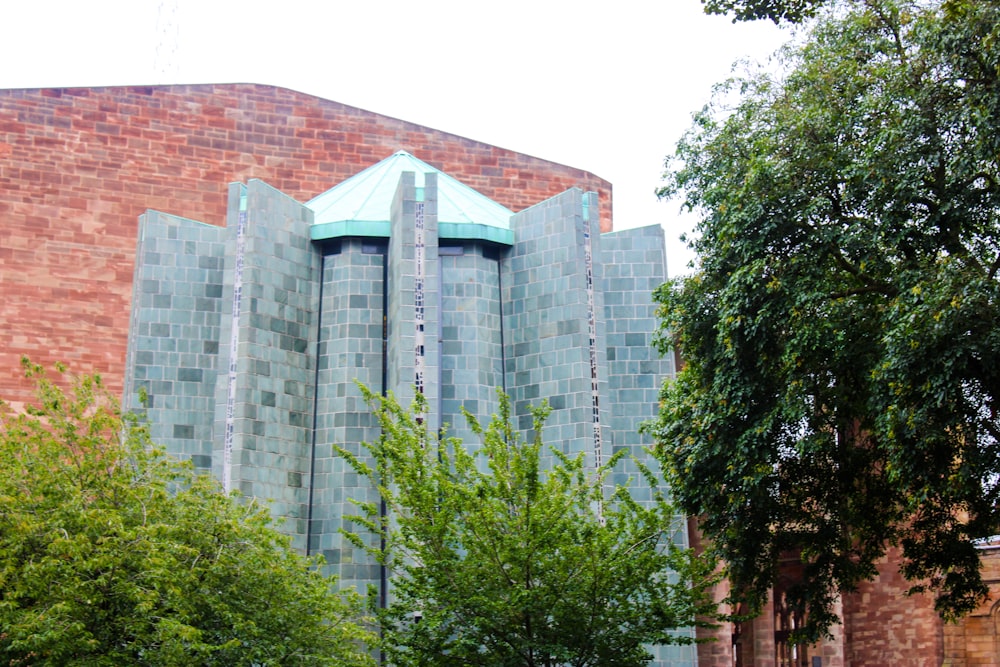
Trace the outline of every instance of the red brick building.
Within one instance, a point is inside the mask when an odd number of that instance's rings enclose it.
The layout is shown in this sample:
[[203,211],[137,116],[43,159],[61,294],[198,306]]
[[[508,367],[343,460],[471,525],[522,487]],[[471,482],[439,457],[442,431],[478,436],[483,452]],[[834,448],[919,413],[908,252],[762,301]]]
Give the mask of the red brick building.
[[[611,184],[587,172],[271,85],[220,85],[0,90],[0,322],[4,326],[0,353],[0,396],[17,401],[28,399],[28,388],[19,375],[18,358],[24,354],[45,365],[61,359],[77,369],[101,371],[113,389],[122,388],[138,218],[148,208],[220,225],[225,221],[227,182],[258,178],[303,202],[396,151],[405,150],[515,211],[574,186],[599,193],[602,228],[611,229]],[[718,640],[699,646],[701,667],[795,665],[834,667],[977,667],[1000,664],[1000,614],[994,598],[957,626],[940,622],[928,596],[906,597],[906,585],[889,558],[875,581],[842,598],[843,620],[832,640],[793,654],[781,647],[784,617],[778,597],[759,618],[739,628],[724,626],[711,634]],[[986,548],[984,573],[994,591],[1000,594],[1000,550]]]
[[101,371],[114,389],[122,387],[138,217],[148,208],[222,226],[225,220],[227,183],[258,178],[303,202],[399,150],[405,150],[515,211],[576,186],[599,193],[602,227],[611,226],[611,184],[591,173],[290,90],[260,85],[216,85],[4,90],[0,92],[0,314],[4,334],[0,352],[0,396],[16,401],[28,398],[17,362],[22,354],[44,364],[62,360],[79,369]]
[[[924,667],[1000,667],[1000,546],[999,542],[982,548],[983,576],[991,591],[990,598],[974,612],[957,623],[944,623],[934,610],[932,596],[927,594],[906,595],[910,586],[898,571],[900,552],[892,548],[879,565],[876,580],[861,584],[857,591],[843,596],[837,611],[843,623],[831,629],[832,637],[814,646],[791,648],[781,642],[792,622],[781,606],[781,581],[759,617],[738,626],[726,623],[713,630],[699,630],[699,638],[707,641],[698,647],[699,667]],[[794,577],[798,567],[793,558],[782,566],[783,576]],[[716,599],[723,600],[730,591],[724,581],[716,590]],[[693,545],[701,546],[693,520],[689,528]]]

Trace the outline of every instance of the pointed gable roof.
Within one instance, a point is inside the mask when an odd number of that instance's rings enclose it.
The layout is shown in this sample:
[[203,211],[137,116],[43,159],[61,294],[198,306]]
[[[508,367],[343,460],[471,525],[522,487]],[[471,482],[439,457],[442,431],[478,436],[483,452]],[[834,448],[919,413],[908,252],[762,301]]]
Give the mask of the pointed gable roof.
[[513,233],[510,226],[510,218],[513,212],[457,180],[404,151],[399,151],[391,156],[364,170],[314,198],[305,204],[314,211],[314,221],[311,235],[313,240],[350,236],[375,237],[388,237],[391,204],[401,176],[405,172],[413,172],[418,193],[424,186],[425,174],[437,173],[437,212],[439,238],[482,240],[509,245],[513,245]]

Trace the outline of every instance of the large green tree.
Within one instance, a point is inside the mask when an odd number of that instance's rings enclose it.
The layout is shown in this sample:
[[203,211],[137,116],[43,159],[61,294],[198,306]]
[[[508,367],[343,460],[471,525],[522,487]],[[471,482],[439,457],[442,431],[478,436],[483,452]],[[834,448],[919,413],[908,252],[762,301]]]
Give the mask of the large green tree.
[[25,361],[26,372],[38,382],[38,402],[19,413],[0,409],[0,662],[6,665],[324,665],[360,667],[373,664],[362,643],[373,638],[359,626],[359,601],[339,597],[314,565],[291,550],[286,539],[273,529],[266,509],[225,496],[212,480],[150,448],[144,429],[122,413],[96,376],[80,377],[65,392],[38,367]]
[[[396,666],[577,667],[631,667],[649,663],[648,645],[691,642],[690,634],[678,631],[712,610],[705,593],[713,578],[711,567],[688,551],[673,546],[684,522],[659,490],[652,471],[641,465],[636,486],[647,493],[646,501],[637,502],[626,488],[607,489],[607,474],[623,460],[621,454],[595,472],[586,470],[582,457],[567,457],[558,449],[547,451],[540,439],[546,409],[535,411],[534,441],[522,442],[511,427],[507,398],[502,398],[500,412],[484,430],[474,418],[469,422],[483,443],[472,452],[454,438],[439,440],[418,417],[427,407],[420,397],[409,412],[391,398],[378,400],[369,394],[382,427],[382,438],[366,445],[367,457],[360,458],[340,450],[354,468],[379,488],[387,508],[365,505],[354,521],[383,539],[371,552],[391,569],[390,604],[380,615],[387,658]],[[367,543],[349,533],[360,548]]]
[[806,638],[817,638],[831,622],[834,596],[875,575],[875,564],[890,544],[902,547],[902,572],[918,590],[930,589],[939,612],[950,618],[972,609],[985,596],[976,541],[1000,533],[1000,136],[1000,4],[995,0],[869,0],[842,3],[799,44],[786,50],[782,75],[762,74],[728,83],[701,114],[669,164],[664,195],[680,195],[700,216],[693,244],[698,257],[692,274],[661,287],[662,349],[678,345],[688,365],[663,391],[661,417],[652,426],[673,491],[685,510],[702,518],[702,527],[726,561],[736,596],[759,603],[774,579],[779,554],[798,551],[805,565],[804,581],[790,592],[792,603],[807,612]]

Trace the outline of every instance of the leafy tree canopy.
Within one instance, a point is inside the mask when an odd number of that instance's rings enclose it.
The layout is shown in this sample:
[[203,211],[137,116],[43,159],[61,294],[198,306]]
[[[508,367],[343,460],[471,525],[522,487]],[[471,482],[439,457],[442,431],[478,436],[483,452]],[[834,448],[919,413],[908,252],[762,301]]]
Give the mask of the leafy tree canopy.
[[[387,513],[370,504],[353,520],[383,538],[384,546],[370,551],[392,569],[391,604],[380,614],[388,659],[397,666],[468,665],[515,667],[618,667],[644,665],[651,659],[646,645],[691,642],[690,633],[675,632],[711,610],[705,592],[713,579],[710,565],[673,545],[683,521],[657,489],[657,479],[647,467],[638,465],[650,500],[639,503],[622,487],[607,494],[606,477],[621,455],[594,473],[586,470],[582,457],[566,457],[560,450],[544,451],[540,436],[546,409],[535,411],[534,442],[521,442],[510,425],[508,400],[502,396],[500,414],[484,429],[470,416],[470,425],[483,441],[473,453],[455,439],[438,440],[417,417],[427,409],[421,396],[408,412],[391,398],[379,400],[367,393],[382,426],[381,440],[365,445],[368,455],[362,459],[340,449],[353,468],[377,486],[387,503]],[[359,536],[348,533],[360,548],[365,544]]]
[[661,287],[662,349],[680,346],[688,365],[663,391],[661,419],[652,426],[672,488],[685,511],[703,517],[703,528],[726,560],[736,593],[759,603],[772,582],[779,553],[798,550],[805,565],[805,581],[791,592],[793,602],[809,612],[805,635],[815,638],[835,621],[830,608],[835,595],[875,575],[875,563],[890,543],[903,547],[902,572],[918,590],[931,589],[939,612],[950,618],[973,609],[985,594],[975,541],[1000,533],[1000,184],[1000,1],[868,0],[818,22],[801,46],[786,51],[787,69],[781,78],[764,74],[727,83],[679,145],[662,194],[680,196],[702,215],[693,244],[699,258],[695,273]]
[[794,23],[799,23],[814,15],[817,9],[830,0],[701,0],[706,14],[732,14],[735,21],[749,21],[763,19],[769,19],[777,24],[783,21]]
[[329,581],[289,548],[288,541],[271,527],[267,510],[226,497],[212,480],[150,448],[145,430],[121,413],[96,376],[80,377],[65,393],[37,366],[25,361],[26,374],[38,383],[38,403],[20,414],[0,410],[0,662],[6,665],[326,665],[358,667],[373,664],[361,643],[372,638],[357,625],[358,604],[332,593]]

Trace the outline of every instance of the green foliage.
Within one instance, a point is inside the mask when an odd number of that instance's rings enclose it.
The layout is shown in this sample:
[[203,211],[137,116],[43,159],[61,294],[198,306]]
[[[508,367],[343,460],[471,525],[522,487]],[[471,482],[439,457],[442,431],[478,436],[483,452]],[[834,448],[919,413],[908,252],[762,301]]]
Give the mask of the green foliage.
[[706,14],[722,14],[733,13],[734,21],[749,21],[763,19],[769,19],[778,24],[782,21],[793,23],[799,23],[814,15],[818,8],[829,2],[829,0],[701,0]]
[[359,666],[373,664],[362,648],[369,635],[357,625],[359,602],[339,597],[311,563],[289,550],[288,541],[271,527],[267,510],[226,497],[212,480],[150,448],[145,430],[119,408],[95,375],[74,379],[71,391],[63,391],[39,367],[24,360],[25,373],[37,382],[38,403],[20,414],[0,410],[0,662],[6,665],[271,665],[284,664]]
[[727,83],[679,146],[662,195],[681,194],[702,216],[693,245],[699,256],[696,273],[661,287],[662,349],[680,346],[688,366],[663,392],[661,418],[652,427],[671,486],[684,510],[703,517],[703,528],[727,562],[736,594],[758,604],[773,581],[779,553],[799,551],[806,566],[804,584],[792,590],[792,602],[809,612],[805,637],[815,639],[836,620],[830,609],[835,595],[872,576],[887,543],[903,547],[903,573],[918,590],[932,590],[938,611],[948,619],[972,610],[985,594],[974,541],[1000,532],[1000,427],[997,401],[1000,394],[1000,4],[996,0],[869,0],[819,22],[802,45],[785,52],[787,74],[780,79],[764,74]]
[[[672,544],[682,520],[661,493],[653,491],[651,501],[640,505],[622,487],[607,495],[606,477],[621,455],[593,474],[584,467],[583,458],[551,452],[558,464],[547,468],[540,435],[547,408],[534,411],[534,442],[522,442],[511,428],[508,399],[501,394],[501,411],[485,429],[467,415],[482,444],[473,453],[454,438],[437,439],[416,416],[427,409],[421,396],[408,412],[391,399],[378,399],[365,390],[383,429],[380,441],[365,445],[369,457],[361,458],[339,449],[354,469],[378,487],[389,509],[385,518],[375,506],[361,506],[363,512],[352,520],[384,539],[384,548],[370,551],[392,570],[391,603],[381,614],[386,653],[392,665],[437,665],[614,667],[644,665],[651,657],[643,645],[691,641],[671,630],[694,625],[696,617],[711,611],[704,592],[713,580],[710,565]],[[659,486],[653,472],[640,464],[643,480],[651,490]]]

